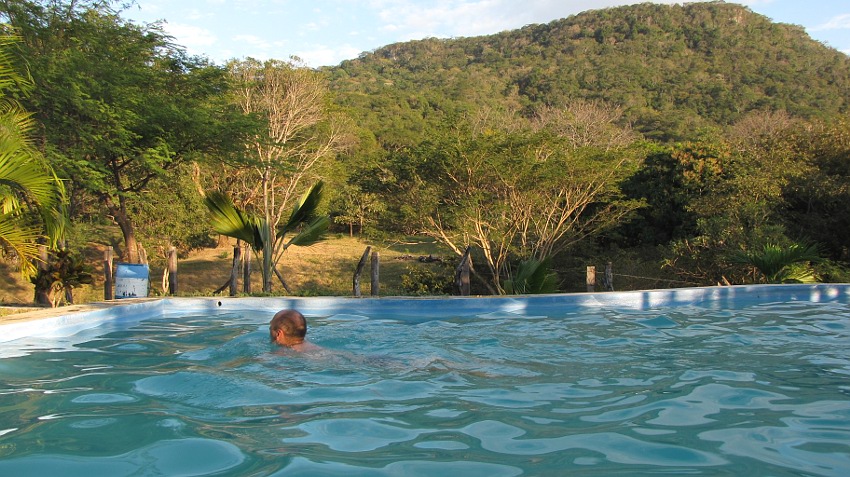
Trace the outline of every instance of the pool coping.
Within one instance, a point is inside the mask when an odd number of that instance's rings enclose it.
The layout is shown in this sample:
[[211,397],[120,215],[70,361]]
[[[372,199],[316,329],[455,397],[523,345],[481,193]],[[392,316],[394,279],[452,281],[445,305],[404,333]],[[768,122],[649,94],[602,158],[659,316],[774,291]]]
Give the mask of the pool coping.
[[544,314],[548,311],[570,309],[577,311],[605,308],[627,311],[643,311],[672,306],[700,306],[712,309],[725,309],[760,303],[787,301],[850,303],[850,284],[826,284],[796,285],[754,285],[665,289],[636,291],[500,296],[449,297],[177,297],[123,299],[26,312],[0,317],[0,343],[31,337],[64,337],[108,323],[135,320],[189,311],[237,311],[246,310],[273,313],[283,308],[297,308],[309,317],[336,314],[352,314],[378,318],[392,316],[422,317]]
[[0,316],[0,326],[17,323],[46,319],[68,314],[85,313],[105,309],[110,309],[118,307],[123,307],[134,302],[141,303],[145,303],[163,299],[158,297],[151,297],[149,298],[127,299],[85,303],[54,308],[44,307],[27,307],[30,311],[18,312]]

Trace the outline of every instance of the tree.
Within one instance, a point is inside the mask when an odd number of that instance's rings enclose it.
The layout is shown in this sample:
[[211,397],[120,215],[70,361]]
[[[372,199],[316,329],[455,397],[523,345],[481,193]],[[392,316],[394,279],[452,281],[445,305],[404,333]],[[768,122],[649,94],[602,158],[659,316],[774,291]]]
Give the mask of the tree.
[[[262,216],[241,210],[235,206],[230,198],[221,192],[212,192],[205,197],[205,202],[211,214],[213,228],[217,233],[244,241],[251,246],[255,252],[262,253],[264,282],[267,275],[277,274],[286,288],[285,282],[275,266],[289,246],[309,246],[321,240],[329,224],[329,217],[316,214],[322,195],[323,182],[318,182],[306,192],[294,206],[286,223],[279,225],[273,225]],[[288,233],[296,234],[288,241],[284,240]]]
[[846,210],[850,202],[850,129],[850,118],[841,118],[831,122],[817,122],[793,135],[795,157],[804,169],[805,173],[797,175],[785,185],[783,194],[788,204],[786,214],[788,231],[823,245],[824,256],[850,263],[850,219]]
[[787,243],[789,239],[785,217],[788,205],[785,195],[795,178],[804,176],[808,168],[799,159],[789,139],[797,128],[794,121],[781,113],[753,113],[731,127],[727,142],[720,138],[706,136],[700,142],[683,144],[663,149],[649,156],[645,166],[629,185],[629,192],[640,192],[651,206],[642,212],[644,221],[638,222],[640,233],[651,244],[665,244],[668,249],[667,265],[684,278],[702,283],[738,282],[746,279],[739,268],[730,267],[729,256],[739,250],[755,250],[767,243]]
[[68,304],[73,304],[73,289],[87,284],[91,285],[94,281],[93,268],[85,262],[82,256],[69,250],[59,250],[53,254],[46,267],[39,268],[38,273],[30,279],[35,286],[37,297],[40,290],[46,295],[47,300],[54,307],[58,306],[63,301]]
[[[242,171],[252,178],[248,183],[254,186],[247,190],[237,191],[244,206],[257,212],[267,226],[268,238],[263,241],[267,244],[278,244],[277,233],[293,200],[301,189],[301,182],[308,177],[316,164],[342,149],[347,139],[342,118],[332,114],[329,108],[326,83],[320,73],[297,64],[295,59],[291,62],[272,60],[262,63],[251,58],[229,63],[228,68],[235,86],[234,99],[244,114],[259,118],[264,127],[245,144],[246,152],[241,161]],[[275,268],[280,255],[271,247],[263,247],[263,291],[269,293],[272,287],[271,273]]]
[[335,223],[347,225],[349,236],[354,236],[355,225],[359,234],[362,234],[366,226],[376,223],[376,215],[383,211],[383,204],[380,202],[375,194],[363,191],[351,184],[343,184],[340,189],[335,201],[332,205],[336,213],[334,220]]
[[37,271],[33,262],[39,259],[38,242],[45,241],[54,248],[63,235],[65,223],[64,209],[65,203],[64,187],[36,149],[31,138],[34,125],[31,115],[21,108],[15,96],[29,92],[32,83],[14,70],[10,49],[19,39],[5,29],[0,36],[0,253],[11,251],[19,264],[23,276],[31,276]]
[[731,155],[726,145],[721,143],[700,142],[678,144],[668,147],[653,147],[637,172],[625,182],[624,190],[628,196],[646,201],[648,206],[640,210],[635,231],[629,233],[638,240],[655,245],[667,243],[671,240],[691,237],[697,234],[699,213],[697,204],[702,200],[718,203],[717,195],[712,195],[730,176]]
[[596,147],[608,151],[627,147],[635,142],[637,135],[629,127],[618,124],[623,120],[623,113],[622,109],[599,100],[592,101],[582,100],[572,100],[563,107],[559,108],[544,106],[537,111],[536,123],[539,128],[548,129],[558,136],[566,139],[572,148]]
[[30,104],[42,126],[46,154],[60,173],[69,178],[72,195],[92,195],[121,229],[125,243],[124,260],[138,263],[140,255],[131,205],[153,180],[183,162],[196,158],[199,154],[226,148],[240,129],[220,120],[227,110],[214,101],[226,90],[226,72],[199,58],[189,57],[172,43],[157,25],[140,26],[124,20],[109,7],[114,1],[42,1],[0,2],[1,13],[20,29],[24,39],[23,52],[35,75],[37,87]]
[[[704,202],[714,203],[714,207],[703,207],[702,215],[706,217],[726,216],[728,242],[737,242],[732,247],[754,248],[768,242],[782,242],[785,238],[788,213],[788,192],[799,178],[813,175],[813,168],[803,161],[794,143],[798,141],[798,133],[805,123],[792,117],[787,112],[773,112],[759,111],[747,114],[734,124],[726,134],[735,158],[732,164],[730,179],[725,186],[724,199]],[[731,208],[725,204],[735,204]]]
[[360,235],[386,232],[386,227],[376,227],[385,215],[387,209],[385,201],[381,194],[382,190],[369,190],[369,183],[373,180],[370,174],[385,161],[386,155],[383,149],[378,145],[372,132],[364,128],[362,124],[352,126],[352,134],[356,137],[355,146],[337,155],[333,161],[328,161],[317,170],[326,185],[325,195],[329,213],[334,223],[340,226],[347,226],[349,235],[353,236],[356,230]]
[[[531,258],[544,262],[585,239],[595,236],[608,229],[637,207],[638,202],[621,200],[618,186],[639,160],[638,152],[626,150],[609,153],[593,148],[575,149],[564,139],[545,131],[522,130],[506,132],[485,128],[477,135],[462,123],[447,130],[439,140],[424,143],[417,150],[418,179],[423,185],[408,192],[431,198],[432,207],[424,210],[423,220],[426,232],[450,247],[456,254],[462,255],[467,245],[474,244],[481,250],[492,275],[493,289],[503,294],[502,277],[509,275],[511,261]],[[415,200],[420,204],[429,202],[420,198]]]
[[138,194],[138,200],[133,203],[130,211],[134,219],[139,236],[147,245],[157,249],[157,256],[164,261],[171,247],[175,247],[179,254],[184,255],[192,250],[215,245],[215,240],[210,233],[210,228],[208,222],[198,219],[207,213],[202,194],[194,180],[193,174],[200,169],[200,165],[184,163],[171,168],[171,173],[152,180],[149,189]]

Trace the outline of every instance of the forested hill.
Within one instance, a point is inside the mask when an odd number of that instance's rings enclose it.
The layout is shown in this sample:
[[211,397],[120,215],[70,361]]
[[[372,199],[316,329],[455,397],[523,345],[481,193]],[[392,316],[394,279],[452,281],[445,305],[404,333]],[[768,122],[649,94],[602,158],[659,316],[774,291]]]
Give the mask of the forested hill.
[[625,109],[625,118],[648,137],[660,140],[682,140],[705,126],[728,125],[750,110],[782,110],[806,118],[832,116],[850,110],[850,57],[811,39],[800,26],[776,23],[737,4],[716,2],[681,5],[645,4],[591,11],[542,25],[534,25],[489,36],[451,39],[429,39],[389,45],[328,70],[339,100],[386,144],[405,144],[448,112],[506,103],[529,111],[541,104],[559,105],[574,98],[600,99]]

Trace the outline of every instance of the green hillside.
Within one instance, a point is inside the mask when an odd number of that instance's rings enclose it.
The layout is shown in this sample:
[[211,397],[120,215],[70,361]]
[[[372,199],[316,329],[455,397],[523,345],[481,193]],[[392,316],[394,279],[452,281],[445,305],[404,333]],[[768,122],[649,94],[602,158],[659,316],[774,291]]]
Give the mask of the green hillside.
[[340,102],[353,110],[384,144],[404,144],[451,111],[472,109],[483,105],[507,104],[530,111],[543,104],[558,105],[575,98],[600,99],[625,109],[625,118],[647,137],[662,140],[684,140],[703,127],[730,124],[751,110],[782,110],[802,118],[823,118],[846,112],[850,101],[850,57],[811,39],[800,26],[778,24],[739,5],[714,2],[677,5],[645,4],[585,12],[568,18],[484,37],[421,40],[389,45],[328,70]]

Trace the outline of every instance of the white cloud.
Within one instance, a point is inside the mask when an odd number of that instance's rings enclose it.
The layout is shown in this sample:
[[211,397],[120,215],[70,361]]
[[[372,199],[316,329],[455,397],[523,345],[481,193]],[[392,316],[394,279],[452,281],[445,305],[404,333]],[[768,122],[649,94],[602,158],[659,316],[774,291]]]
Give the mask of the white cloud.
[[244,43],[257,48],[266,49],[271,47],[271,43],[263,38],[255,35],[236,35],[231,39],[235,42],[239,42]]
[[775,0],[739,0],[734,3],[738,3],[745,6],[764,5],[770,4],[774,3]]
[[187,19],[192,20],[199,20],[213,16],[209,11],[204,12],[196,9],[190,9],[185,15]]
[[[259,60],[267,60],[273,58],[281,59],[290,57],[291,49],[285,49],[286,41],[271,41],[265,38],[255,35],[249,34],[244,35],[236,35],[231,38],[231,47],[239,52],[238,57],[250,57]],[[228,50],[227,60],[235,56]],[[218,58],[224,60],[225,58]]]
[[180,44],[184,46],[188,49],[199,49],[205,47],[211,46],[217,43],[217,38],[215,34],[209,30],[199,27],[191,25],[175,23],[165,23],[163,26],[164,31],[178,40]]
[[145,5],[134,4],[127,7],[122,13],[131,15],[129,16],[138,15],[144,13],[145,15],[159,19],[162,17],[162,13],[166,11],[166,9],[156,1],[148,1],[143,4]]
[[842,14],[834,17],[825,23],[810,29],[812,31],[825,31],[829,30],[850,29],[850,14]]
[[357,57],[362,51],[350,45],[346,45],[339,47],[333,48],[321,45],[317,45],[302,50],[295,53],[295,55],[302,59],[309,67],[317,67],[338,64],[344,60]]
[[245,43],[253,45],[263,42],[263,41],[260,37],[253,35],[236,35],[231,38],[232,41]]

